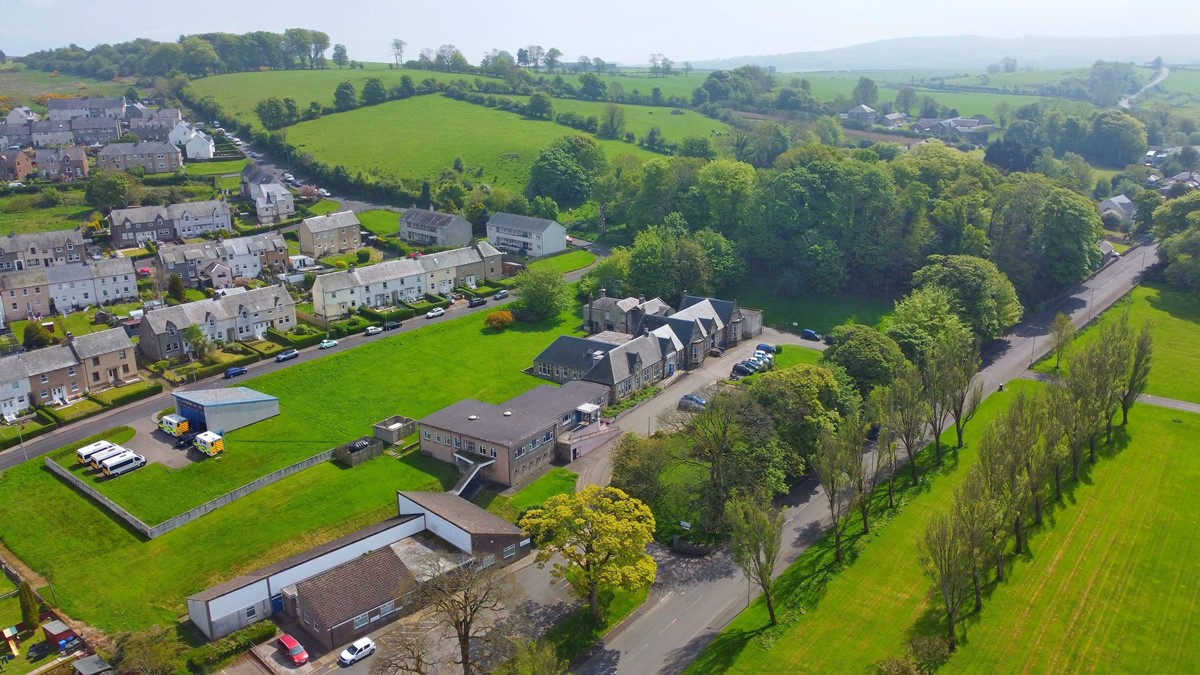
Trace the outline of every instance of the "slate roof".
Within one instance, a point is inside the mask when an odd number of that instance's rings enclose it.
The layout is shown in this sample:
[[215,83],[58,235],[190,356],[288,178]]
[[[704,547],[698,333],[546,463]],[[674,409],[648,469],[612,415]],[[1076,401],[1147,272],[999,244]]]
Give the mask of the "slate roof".
[[51,284],[58,284],[76,281],[90,280],[94,278],[94,274],[91,268],[85,263],[75,263],[77,264],[60,265],[52,266],[44,269],[46,283]]
[[482,258],[477,250],[471,247],[465,247],[421,256],[418,261],[423,269],[427,272],[432,272],[474,263],[482,263]]
[[262,393],[246,387],[230,387],[230,388],[178,391],[172,392],[173,397],[204,406],[218,406],[257,402],[278,401],[277,397]]
[[19,355],[15,355],[7,357],[0,358],[0,384],[7,385],[14,382],[27,379],[29,375]]
[[86,161],[86,156],[85,151],[82,147],[74,146],[69,148],[51,149],[39,149],[35,151],[35,161],[39,166],[44,162],[59,162],[72,161],[81,162]]
[[58,247],[64,247],[68,244],[78,247],[83,247],[83,236],[78,230],[59,231],[16,234],[12,233],[0,238],[0,251],[7,253],[18,251],[23,251],[27,252],[30,247],[35,247],[39,249],[52,249]]
[[45,269],[25,269],[27,270],[15,271],[6,273],[0,276],[0,290],[4,290],[26,288],[48,284],[46,273]]
[[75,336],[71,346],[81,360],[112,353],[124,349],[128,350],[133,348],[133,344],[124,329],[118,327],[90,334]]
[[100,675],[104,673],[108,673],[115,672],[112,666],[105,661],[98,655],[93,655],[79,659],[72,663],[73,671],[78,675]]
[[135,154],[155,154],[159,153],[170,154],[179,154],[179,149],[168,142],[152,141],[145,141],[136,143],[112,143],[107,145],[99,151],[98,155],[103,157],[110,156],[123,156]]
[[[572,381],[560,387],[541,385],[500,405],[491,404],[472,399],[466,399],[418,420],[419,424],[459,433],[502,445],[509,446],[553,425],[566,413],[575,410],[579,405],[607,395],[607,387],[591,382]],[[473,414],[477,419],[469,419]]]
[[223,215],[228,215],[230,211],[228,205],[222,200],[207,200],[205,201],[189,202],[159,206],[147,206],[124,209],[114,209],[110,214],[111,222],[118,223],[127,219],[134,223],[145,223],[154,222],[160,216],[165,220],[182,220],[185,214],[198,218],[203,214],[203,218],[208,218],[214,210],[220,211]]
[[868,106],[860,104],[847,112],[849,113],[874,113],[878,111]]
[[534,359],[535,362],[542,362],[582,371],[590,369],[595,362],[594,354],[598,352],[602,354],[612,350],[616,345],[606,342],[571,336],[561,336],[557,338]]
[[470,534],[477,535],[497,534],[522,536],[522,532],[519,528],[486,510],[455,494],[446,492],[420,492],[398,491],[398,494],[412,501],[420,507],[441,517]]
[[316,216],[304,219],[301,227],[307,227],[310,232],[314,233],[330,231],[349,227],[357,229],[362,225],[352,211],[341,211],[320,216]]
[[399,598],[417,589],[418,584],[412,572],[389,546],[378,549],[296,584],[297,596],[316,623],[321,626],[330,628],[378,607],[389,600]]
[[245,166],[241,173],[242,180],[249,183],[253,183],[264,184],[277,182],[276,178],[270,173],[260,170],[257,164],[251,163]]
[[386,282],[412,276],[420,276],[426,271],[417,260],[401,259],[382,262],[378,264],[346,271],[319,275],[314,283],[313,294],[319,294]]
[[480,240],[473,245],[473,247],[482,257],[493,257],[502,255],[502,253],[485,240]]
[[31,123],[31,129],[32,133],[71,132],[71,122],[64,120],[44,120]]
[[100,117],[78,117],[70,120],[70,128],[73,130],[98,129],[117,129],[119,125],[118,118]]
[[470,223],[458,215],[438,212],[425,209],[408,208],[398,221],[416,226],[420,229],[441,231],[458,221],[466,224],[470,228]]
[[264,311],[273,307],[294,304],[290,296],[281,286],[269,286],[251,290],[245,293],[234,296],[213,298],[158,309],[145,313],[144,318],[155,335],[165,333],[167,322],[174,324],[178,330],[205,322],[210,314],[218,321],[229,319],[236,315],[239,308],[244,306],[249,312]]
[[724,326],[733,323],[733,314],[737,306],[736,302],[712,298],[693,296],[683,296],[680,305],[680,311],[676,314],[682,314],[686,319],[689,315],[685,312],[689,309],[707,302],[707,306],[693,311],[693,315],[698,316],[695,312],[702,312],[713,311]]
[[487,225],[537,233],[543,233],[552,225],[560,225],[556,221],[508,213],[498,212],[489,219]]
[[291,194],[282,184],[274,182],[266,183],[251,183],[249,186],[250,197],[255,201],[256,208],[291,197]]
[[584,380],[611,386],[628,379],[638,371],[638,362],[644,368],[662,361],[662,353],[658,338],[646,335],[642,335],[616,347],[607,354],[583,375]]
[[66,344],[60,344],[22,353],[19,356],[26,371],[30,376],[34,376],[78,365],[79,362],[70,346]]
[[99,108],[122,107],[126,104],[124,98],[82,97],[84,98],[50,98],[47,102],[47,106],[49,110],[67,110],[79,108]]
[[134,273],[134,265],[132,259],[124,257],[117,258],[104,258],[98,261],[90,261],[87,266],[91,271],[93,277],[97,278],[117,276]]

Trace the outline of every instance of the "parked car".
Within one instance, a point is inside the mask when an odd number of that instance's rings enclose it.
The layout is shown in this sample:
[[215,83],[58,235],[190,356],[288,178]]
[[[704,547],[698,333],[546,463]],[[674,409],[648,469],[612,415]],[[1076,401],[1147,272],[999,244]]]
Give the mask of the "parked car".
[[782,345],[774,345],[766,343],[759,343],[756,347],[756,351],[762,351],[773,354],[779,354],[782,350]]
[[237,376],[245,374],[248,372],[247,368],[242,366],[234,366],[227,368],[224,374],[224,379],[230,379]]
[[468,307],[475,307],[485,305],[487,302],[487,298],[483,297],[472,297],[468,302]]
[[322,197],[323,197],[327,198],[331,196],[331,193],[326,189],[322,188],[318,190],[318,194]]
[[805,328],[801,331],[800,335],[802,339],[820,342],[822,340],[822,336],[814,330]]
[[743,366],[748,369],[752,372],[757,372],[762,369],[762,365],[758,362],[751,359],[746,360],[742,361],[737,364]]
[[770,367],[774,367],[775,363],[775,359],[773,355],[767,352],[759,351],[754,352],[754,357],[759,358],[766,361],[767,365]]
[[703,410],[707,403],[705,399],[695,394],[685,394],[680,399],[678,406],[678,410],[687,410],[696,411]]
[[823,342],[827,345],[831,346],[835,344],[835,339],[832,334],[826,334],[823,338]]
[[501,299],[509,297],[509,290],[503,289],[495,293],[493,297],[496,299]]
[[55,645],[48,641],[33,644],[28,651],[27,658],[30,662],[36,662],[57,651]]
[[191,447],[195,438],[199,432],[197,431],[186,431],[177,438],[175,445],[176,448],[184,448]]
[[372,325],[374,326],[368,326],[365,331],[365,335],[370,336],[382,333],[384,328]]
[[739,363],[734,365],[731,371],[731,378],[743,377],[751,375],[756,372],[742,363]]
[[319,349],[322,350],[329,349],[338,346],[338,341],[330,339],[324,339],[319,344]]
[[441,307],[435,307],[427,312],[425,316],[428,319],[430,319],[442,316],[445,314],[445,309]]
[[291,663],[296,666],[303,665],[308,662],[309,656],[307,652],[304,648],[295,638],[286,633],[278,639],[280,650]]
[[341,652],[338,661],[341,666],[348,666],[371,655],[375,652],[375,644],[369,637],[364,637],[355,641]]
[[300,354],[295,348],[290,348],[279,353],[275,358],[276,362],[281,362],[293,359],[298,358]]
[[294,180],[294,178],[293,174],[289,173],[284,173],[282,176],[283,180],[286,181],[290,182]]
[[387,321],[383,326],[383,330],[391,330],[399,328],[401,326],[401,322],[395,321]]

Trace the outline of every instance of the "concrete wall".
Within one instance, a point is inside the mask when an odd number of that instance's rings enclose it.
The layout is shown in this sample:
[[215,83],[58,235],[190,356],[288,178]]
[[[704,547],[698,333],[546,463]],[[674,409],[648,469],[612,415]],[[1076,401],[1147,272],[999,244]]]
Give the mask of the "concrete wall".
[[403,515],[414,514],[423,514],[424,525],[427,530],[464,552],[472,553],[472,539],[470,534],[438,515],[431,512],[402,495],[397,495],[399,513]]

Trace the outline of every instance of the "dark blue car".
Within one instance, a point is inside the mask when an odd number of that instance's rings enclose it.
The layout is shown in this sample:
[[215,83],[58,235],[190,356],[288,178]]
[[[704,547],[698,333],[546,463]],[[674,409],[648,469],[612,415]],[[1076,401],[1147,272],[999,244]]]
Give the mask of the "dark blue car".
[[224,379],[229,379],[241,375],[246,374],[248,371],[246,367],[238,366],[234,366],[227,368],[224,374]]
[[801,331],[800,336],[804,339],[818,342],[822,339],[821,335],[814,330],[805,328]]

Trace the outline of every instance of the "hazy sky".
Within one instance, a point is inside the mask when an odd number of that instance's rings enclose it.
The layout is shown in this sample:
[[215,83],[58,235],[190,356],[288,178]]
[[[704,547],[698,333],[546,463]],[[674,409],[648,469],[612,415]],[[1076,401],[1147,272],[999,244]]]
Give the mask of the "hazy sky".
[[1152,3],[1153,11],[1142,11],[1117,0],[1007,0],[983,2],[931,0],[921,2],[804,0],[602,0],[598,2],[387,0],[207,0],[179,3],[156,3],[143,0],[0,0],[0,49],[13,56],[73,42],[85,47],[142,37],[174,41],[180,34],[216,31],[242,32],[300,27],[320,29],[347,46],[351,58],[373,61],[391,60],[388,45],[395,36],[407,41],[406,59],[425,48],[454,43],[473,63],[493,47],[511,51],[530,43],[558,47],[569,61],[585,55],[626,63],[645,63],[649,52],[663,53],[677,62],[744,55],[817,50],[897,37],[974,34],[1000,38],[1036,35],[1108,37],[1196,32],[1200,23],[1200,8],[1189,0],[1165,0]]

